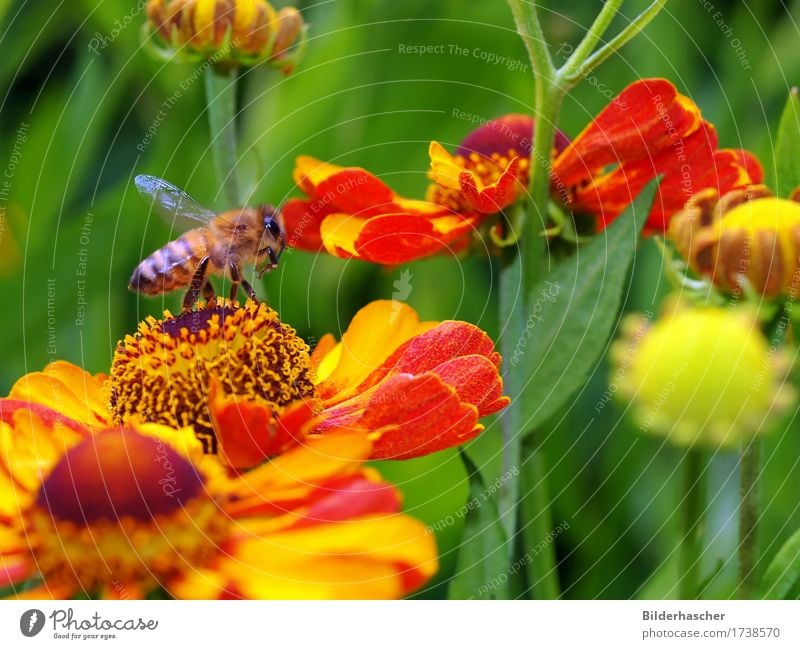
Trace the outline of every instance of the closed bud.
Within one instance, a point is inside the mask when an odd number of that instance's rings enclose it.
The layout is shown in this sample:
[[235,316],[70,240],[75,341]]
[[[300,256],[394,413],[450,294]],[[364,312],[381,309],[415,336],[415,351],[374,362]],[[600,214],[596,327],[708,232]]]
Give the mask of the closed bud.
[[709,279],[720,289],[738,295],[745,286],[766,298],[787,295],[795,299],[800,288],[800,204],[795,198],[783,199],[773,196],[766,187],[761,185],[730,192],[720,197],[712,189],[694,196],[682,211],[673,216],[669,230],[669,236],[692,270]]
[[304,44],[305,28],[302,18],[296,9],[286,8],[277,13],[266,0],[149,0],[147,7],[148,22],[147,41],[153,31],[166,46],[155,50],[163,58],[177,57],[187,61],[208,60],[221,66],[252,65],[266,61],[287,71],[291,70]]
[[630,402],[632,411],[641,431],[664,436],[671,442],[681,446],[733,447],[768,429],[773,416],[782,411],[791,403],[794,393],[785,383],[789,362],[778,342],[767,342],[752,314],[745,309],[689,308],[676,305],[654,322],[642,325],[642,317],[635,317],[636,325],[622,329],[627,332],[612,347],[613,370],[619,396]]

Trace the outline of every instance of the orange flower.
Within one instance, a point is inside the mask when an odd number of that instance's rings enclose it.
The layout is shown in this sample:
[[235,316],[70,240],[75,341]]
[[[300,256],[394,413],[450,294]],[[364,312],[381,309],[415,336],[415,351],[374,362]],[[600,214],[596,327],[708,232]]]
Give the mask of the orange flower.
[[92,377],[69,363],[51,363],[43,372],[26,375],[11,389],[10,399],[47,405],[86,426],[101,427],[145,420],[177,428],[190,425],[208,453],[217,454],[223,463],[235,470],[249,469],[307,439],[353,431],[371,442],[370,458],[412,458],[465,443],[484,430],[478,419],[506,407],[499,371],[500,358],[487,334],[464,321],[420,322],[415,311],[400,302],[380,301],[369,304],[356,315],[339,343],[327,334],[311,355],[308,346],[265,305],[249,302],[242,308],[226,303],[158,321],[150,318],[118,346],[110,376]]
[[[229,476],[212,456],[206,455],[191,428],[176,429],[156,424],[135,424],[113,429],[93,427],[36,403],[0,399],[0,588],[26,598],[90,596],[109,598],[141,598],[161,588],[170,597],[190,599],[227,598],[398,598],[421,586],[434,574],[437,564],[433,538],[420,523],[401,513],[398,492],[363,464],[370,452],[370,444],[362,435],[343,433],[315,439],[243,475]],[[82,399],[81,383],[64,386],[64,405]],[[78,373],[63,365],[46,376],[79,378]],[[90,409],[78,408],[77,414],[95,418]],[[83,376],[86,391],[93,391],[91,380]]]
[[[490,215],[498,213],[526,196],[530,170],[534,120],[526,115],[511,114],[487,122],[469,134],[453,155],[435,140],[429,147],[432,185],[428,189],[426,203],[402,198],[374,176],[360,168],[335,166],[307,157],[298,158],[294,177],[307,199],[290,199],[283,208],[290,244],[311,251],[323,249],[339,257],[353,257],[381,264],[397,264],[466,245],[470,234]],[[557,131],[552,154],[552,196],[571,212],[593,217],[601,230],[622,213],[648,182],[658,175],[664,175],[646,226],[649,231],[664,231],[670,217],[695,193],[710,187],[722,192],[762,181],[763,171],[751,153],[739,150],[718,150],[716,129],[702,118],[698,107],[665,79],[645,79],[629,85],[571,142]]]
[[717,136],[714,127],[702,118],[699,109],[689,98],[679,94],[673,85],[665,79],[645,79],[632,84],[622,91],[553,161],[552,185],[555,193],[574,213],[595,216],[599,227],[604,227],[622,213],[648,182],[658,175],[663,175],[647,224],[647,230],[663,232],[672,216],[697,192],[710,187],[722,192],[762,181],[763,172],[757,159],[745,150],[717,149]]
[[480,220],[480,214],[455,213],[443,206],[423,201],[407,199],[396,194],[375,176],[360,168],[344,168],[302,155],[297,160],[294,176],[298,186],[308,195],[307,199],[290,199],[282,209],[288,245],[311,251],[326,249],[330,254],[345,258],[357,258],[381,264],[399,264],[433,254],[453,245],[474,229]]

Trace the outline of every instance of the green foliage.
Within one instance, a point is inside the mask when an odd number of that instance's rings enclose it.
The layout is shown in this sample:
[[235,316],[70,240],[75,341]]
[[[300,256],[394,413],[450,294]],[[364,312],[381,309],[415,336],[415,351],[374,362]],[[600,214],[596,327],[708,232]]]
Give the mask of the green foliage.
[[654,180],[612,225],[543,278],[531,292],[527,307],[530,313],[519,339],[519,356],[510,358],[513,365],[516,359],[523,367],[522,374],[528,377],[519,399],[522,419],[529,430],[535,430],[568,402],[582,385],[606,349],[611,332],[617,320],[630,267],[635,254],[640,233],[650,208],[656,185]]
[[788,197],[794,189],[800,187],[800,139],[800,90],[792,87],[779,123],[775,148],[776,170],[776,192],[778,196]]
[[461,456],[468,474],[470,487],[469,498],[466,504],[460,511],[466,511],[463,536],[459,550],[455,576],[450,583],[448,595],[452,599],[507,599],[509,595],[509,569],[505,546],[507,541],[491,491],[487,487],[479,469],[463,451]]
[[761,596],[770,599],[785,599],[800,577],[800,530],[797,530],[784,544],[776,554],[765,571],[761,581]]
[[[135,3],[125,0],[82,0],[70,3],[0,2],[3,101],[0,110],[0,174],[5,173],[23,121],[29,125],[11,183],[0,239],[0,297],[5,307],[0,339],[0,388],[4,392],[25,372],[38,370],[55,357],[67,359],[95,372],[107,371],[115,344],[144,316],[179,307],[179,295],[151,301],[126,292],[126,282],[138,260],[174,235],[163,223],[146,220],[147,209],[131,186],[135,173],[157,174],[186,189],[209,206],[225,206],[214,177],[201,81],[186,85],[196,69],[191,65],[163,65],[152,60],[139,46],[140,16],[95,52],[88,48],[98,36],[109,39]],[[509,112],[531,112],[533,86],[525,52],[504,2],[466,3],[461,0],[368,3],[340,0],[304,5],[311,31],[307,57],[295,74],[286,78],[261,68],[244,73],[240,98],[240,167],[243,188],[255,182],[252,201],[277,204],[296,193],[291,176],[294,158],[301,154],[372,169],[400,193],[421,199],[427,186],[427,146],[431,138],[455,146],[474,125],[457,110],[481,120]],[[558,539],[560,581],[567,598],[661,596],[668,592],[649,579],[674,551],[679,532],[675,519],[675,464],[655,440],[640,438],[613,400],[599,415],[594,406],[609,385],[601,341],[589,365],[589,345],[582,343],[585,387],[574,393],[573,379],[537,380],[529,412],[542,422],[549,411],[558,424],[543,439],[555,521],[569,520],[571,529]],[[748,3],[715,1],[746,53],[748,70],[723,33],[697,2],[675,1],[634,41],[575,88],[566,99],[559,128],[572,137],[626,84],[642,76],[666,76],[697,101],[718,130],[721,146],[753,149],[774,179],[791,177],[778,170],[771,138],[800,62],[796,25],[800,20],[800,3]],[[390,269],[292,251],[258,289],[302,335],[318,339],[329,330],[338,334],[358,308],[371,299],[390,298],[401,271],[411,270],[413,289],[407,300],[426,319],[462,318],[482,326],[512,354],[525,324],[498,321],[498,266],[479,256],[464,260],[447,256]],[[792,420],[764,442],[762,562],[765,566],[800,523],[795,497],[800,476],[800,429]],[[456,453],[448,452],[413,461],[381,464],[380,471],[404,492],[406,510],[429,525],[457,513],[469,497],[467,480]],[[736,550],[736,486],[734,458],[719,456],[711,467],[705,575]],[[658,252],[647,242],[638,255],[630,284],[620,283],[630,309],[656,308],[664,289]],[[542,20],[555,54],[561,43],[576,43],[600,4],[551,2]],[[456,524],[436,532],[442,571],[420,597],[443,597],[454,574],[464,526]],[[468,450],[488,485],[501,473],[499,458],[504,449],[498,423],[492,423]],[[729,598],[736,588],[735,562],[728,562],[705,595]],[[400,44],[444,45],[443,53],[418,56],[399,53]],[[495,54],[519,65],[501,65],[480,57],[482,52]],[[557,367],[556,347],[544,347],[546,363]],[[85,324],[77,325],[79,296],[86,300]],[[569,409],[541,401],[557,400],[570,391]],[[624,221],[621,239],[633,239],[633,223]],[[48,279],[56,278],[55,299],[49,303]],[[85,247],[87,275],[76,274]],[[89,213],[93,216],[88,243],[82,243]],[[605,233],[596,245],[610,248],[612,233]],[[630,18],[647,3],[631,1]],[[561,292],[568,296],[573,285],[566,279]],[[52,334],[57,344],[54,355],[47,344]]]

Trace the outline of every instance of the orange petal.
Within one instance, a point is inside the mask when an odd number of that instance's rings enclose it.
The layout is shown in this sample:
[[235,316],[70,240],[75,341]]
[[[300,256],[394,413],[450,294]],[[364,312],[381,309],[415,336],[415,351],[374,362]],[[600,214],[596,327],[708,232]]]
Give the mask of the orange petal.
[[369,400],[363,415],[358,421],[358,425],[372,432],[374,443],[371,458],[376,459],[405,459],[417,457],[465,443],[481,432],[482,428],[478,423],[478,411],[475,406],[462,402],[454,388],[447,385],[435,373],[427,373],[419,376],[395,375],[383,382]]
[[327,206],[315,199],[305,200],[294,198],[288,201],[282,206],[281,211],[287,246],[313,252],[321,250],[323,246],[320,230],[321,224],[324,218],[330,211]]
[[520,159],[514,157],[503,171],[498,180],[489,185],[483,185],[480,178],[474,173],[467,171],[462,172],[459,179],[461,192],[471,206],[476,210],[484,214],[491,214],[499,212],[516,201],[522,189],[518,181],[518,175]]
[[431,177],[436,183],[445,188],[457,190],[461,189],[461,174],[464,170],[463,166],[458,164],[454,157],[440,144],[436,141],[432,141],[429,147],[429,154],[431,167],[430,172]]
[[355,167],[350,167],[343,169],[320,182],[315,191],[316,195],[324,198],[328,198],[338,211],[363,218],[396,211],[393,191],[376,177],[364,169]]
[[400,301],[379,300],[372,302],[358,311],[351,321],[340,343],[321,360],[318,371],[318,380],[324,379],[318,386],[318,393],[326,404],[342,401],[352,395],[355,389],[372,373],[383,366],[385,360],[398,348],[414,336],[427,330],[431,325],[427,323],[421,323],[415,310]]
[[397,490],[390,484],[383,482],[375,482],[359,475],[327,483],[321,487],[313,497],[314,501],[299,520],[291,526],[295,528],[347,520],[369,515],[398,513],[400,506],[400,499]]
[[451,359],[439,365],[433,370],[441,379],[446,384],[454,388],[462,401],[477,406],[480,417],[495,413],[504,408],[510,403],[510,399],[503,396],[503,382],[496,367],[486,357],[475,355],[469,355]]
[[232,550],[231,558],[218,566],[219,573],[229,576],[233,588],[247,598],[260,599],[362,599],[399,598],[422,585],[436,572],[437,564],[434,536],[420,523],[404,515],[389,515],[288,530],[261,538],[252,538],[237,544]]
[[344,432],[309,440],[302,446],[294,448],[235,479],[231,492],[235,499],[225,508],[230,515],[236,517],[246,515],[249,511],[270,509],[275,512],[281,512],[300,504],[321,485],[335,478],[357,474],[370,453],[371,445],[364,434],[359,432],[351,433]]
[[354,256],[369,262],[387,265],[398,265],[450,250],[455,250],[461,247],[450,245],[475,230],[481,217],[464,217],[457,215],[428,219],[416,215],[400,214],[392,214],[372,218],[366,221],[357,233],[354,246]]
[[27,374],[16,382],[9,393],[9,398],[43,404],[74,420],[93,426],[105,426],[109,424],[110,418],[107,401],[102,392],[102,387],[106,375],[92,376],[79,367],[65,361],[57,361],[47,365],[44,371]]
[[266,459],[286,451],[299,443],[307,434],[314,421],[312,402],[300,401],[288,406],[278,417],[268,405],[255,401],[225,395],[217,383],[213,381],[209,393],[210,412],[219,450],[220,460],[236,470],[248,469],[262,463]]
[[337,165],[327,163],[310,156],[299,156],[296,160],[293,176],[295,183],[307,194],[313,194],[317,186],[332,175],[344,169]]
[[680,143],[681,138],[696,130],[701,124],[700,110],[690,99],[678,93],[675,87],[666,79],[642,79],[628,86],[598,114],[592,122],[558,155],[553,164],[553,174],[559,183],[568,186],[573,186],[589,178],[605,166],[651,157],[668,148]]

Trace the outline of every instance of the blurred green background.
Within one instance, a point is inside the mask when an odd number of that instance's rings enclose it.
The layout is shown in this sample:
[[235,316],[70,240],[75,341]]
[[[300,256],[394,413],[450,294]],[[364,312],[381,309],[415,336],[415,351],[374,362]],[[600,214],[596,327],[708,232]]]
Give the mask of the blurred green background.
[[[61,357],[95,372],[107,371],[116,342],[144,316],[179,307],[180,294],[149,301],[126,291],[128,277],[139,260],[172,237],[166,225],[146,219],[149,211],[132,186],[135,173],[162,175],[210,206],[224,207],[213,173],[202,84],[199,80],[170,101],[197,66],[157,63],[140,47],[138,0],[80,0],[53,2],[0,0],[0,88],[0,164],[10,185],[0,196],[0,297],[5,305],[0,342],[0,386],[5,392],[19,376]],[[241,173],[252,186],[253,202],[279,203],[296,192],[291,173],[298,154],[369,168],[404,195],[422,197],[426,188],[427,146],[431,138],[454,146],[473,126],[454,111],[489,118],[509,112],[531,112],[533,82],[506,3],[456,0],[402,2],[338,0],[299,4],[311,29],[307,56],[292,77],[261,68],[243,72],[240,97]],[[565,598],[661,597],[674,595],[679,451],[638,435],[615,404],[596,415],[594,405],[606,386],[608,367],[601,363],[584,390],[544,441],[556,522],[570,523],[556,541]],[[720,1],[672,0],[649,28],[568,97],[561,129],[572,136],[626,84],[644,76],[668,76],[717,125],[722,145],[753,149],[772,175],[772,136],[788,91],[800,68],[799,3]],[[327,331],[340,334],[354,313],[371,299],[392,297],[401,272],[411,271],[409,302],[426,319],[461,318],[481,325],[497,340],[497,267],[486,258],[436,258],[392,269],[292,251],[258,289],[302,335],[316,340]],[[465,472],[455,451],[379,467],[403,490],[408,511],[436,527],[443,565],[438,579],[418,596],[443,597],[455,563],[463,520],[456,515],[466,498]],[[796,425],[786,423],[770,437],[766,451],[762,552],[769,556],[800,523],[798,500],[800,441]],[[720,454],[711,465],[705,573],[721,568],[705,594],[728,598],[735,584],[736,531],[737,477],[736,456]],[[601,2],[550,2],[544,25],[554,49],[579,39]],[[657,311],[665,289],[655,245],[643,244],[627,309]],[[489,476],[499,469],[499,428],[494,421],[469,451]],[[439,53],[416,55],[405,53],[409,45],[443,45]],[[623,11],[631,16],[646,3],[630,0]],[[148,142],[147,131],[157,122],[157,132]],[[491,62],[488,55],[506,59],[507,64]]]

